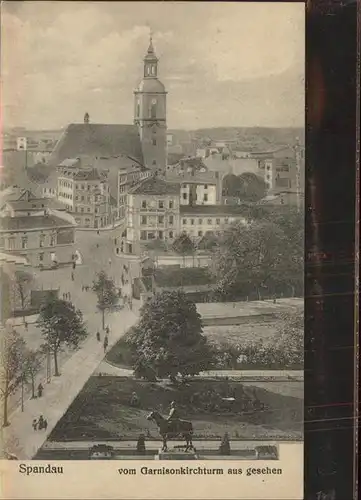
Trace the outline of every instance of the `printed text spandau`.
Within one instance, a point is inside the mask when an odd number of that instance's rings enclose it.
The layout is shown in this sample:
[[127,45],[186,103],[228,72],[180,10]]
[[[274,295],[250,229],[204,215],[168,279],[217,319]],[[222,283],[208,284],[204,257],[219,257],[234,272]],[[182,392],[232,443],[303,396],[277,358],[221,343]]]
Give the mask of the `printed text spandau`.
[[39,474],[63,474],[64,472],[64,467],[62,466],[48,464],[40,466],[31,466],[27,464],[21,463],[23,464],[19,464],[19,472],[28,476],[30,475]]

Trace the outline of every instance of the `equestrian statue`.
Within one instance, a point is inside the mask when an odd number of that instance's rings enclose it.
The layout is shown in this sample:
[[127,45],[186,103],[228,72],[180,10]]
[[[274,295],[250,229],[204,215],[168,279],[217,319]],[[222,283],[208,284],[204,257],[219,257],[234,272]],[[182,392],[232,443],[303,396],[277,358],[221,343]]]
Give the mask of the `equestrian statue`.
[[170,406],[170,411],[169,415],[166,419],[158,411],[153,411],[148,415],[147,419],[155,422],[158,427],[163,443],[162,451],[168,451],[167,442],[170,439],[182,436],[186,443],[185,451],[187,451],[194,448],[192,441],[193,431],[193,427],[191,422],[180,419],[174,400]]

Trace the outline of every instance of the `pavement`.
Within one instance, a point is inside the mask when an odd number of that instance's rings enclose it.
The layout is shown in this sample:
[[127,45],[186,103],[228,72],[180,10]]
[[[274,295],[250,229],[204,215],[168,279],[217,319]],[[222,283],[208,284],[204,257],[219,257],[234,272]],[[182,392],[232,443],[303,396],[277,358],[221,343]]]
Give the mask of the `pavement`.
[[[256,380],[277,381],[289,381],[294,380],[298,381],[304,379],[304,372],[301,370],[210,370],[212,371],[201,372],[198,377],[207,378],[223,378],[227,377],[231,379],[240,379],[248,381]],[[131,377],[133,374],[133,370],[119,367],[109,363],[104,359],[99,365],[94,374],[102,373],[103,375],[107,375],[123,377]]]
[[[116,449],[134,449],[136,441],[135,440],[131,441],[106,441],[82,441],[48,442],[41,448],[44,450],[59,450],[63,449],[72,450],[87,450],[95,445],[102,444],[108,445],[113,447]],[[233,440],[232,438],[231,443],[232,450],[252,449],[256,446],[269,445],[269,446],[278,444],[280,441],[270,440]],[[217,449],[220,443],[220,439],[210,440],[195,440],[193,441],[197,450],[208,449]],[[159,440],[152,440],[146,439],[146,447],[158,448],[162,446],[162,442]],[[184,441],[171,440],[169,443],[170,448],[177,446],[184,446]]]

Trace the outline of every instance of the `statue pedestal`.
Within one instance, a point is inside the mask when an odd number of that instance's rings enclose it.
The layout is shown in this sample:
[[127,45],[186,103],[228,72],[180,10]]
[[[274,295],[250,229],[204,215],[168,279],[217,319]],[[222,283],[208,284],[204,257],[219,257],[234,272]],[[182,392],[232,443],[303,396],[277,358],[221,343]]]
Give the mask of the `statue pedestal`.
[[155,457],[156,460],[198,460],[198,455],[192,450],[187,452],[179,450],[169,450],[165,452],[160,449]]

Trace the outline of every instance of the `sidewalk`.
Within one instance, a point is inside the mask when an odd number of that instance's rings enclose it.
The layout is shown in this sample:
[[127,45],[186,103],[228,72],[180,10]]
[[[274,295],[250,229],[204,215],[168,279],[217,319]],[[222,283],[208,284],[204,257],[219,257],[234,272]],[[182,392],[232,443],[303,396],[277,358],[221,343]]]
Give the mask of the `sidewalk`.
[[[87,317],[89,327],[89,338],[73,356],[65,362],[61,369],[62,375],[58,377],[53,377],[51,383],[47,385],[43,398],[25,401],[24,412],[18,407],[9,417],[11,425],[3,430],[4,449],[9,453],[15,454],[20,459],[31,459],[42,445],[65,412],[104,357],[103,345],[96,340],[93,330],[91,318]],[[126,309],[108,316],[107,321],[111,330],[109,338],[109,349],[113,346],[117,341],[137,320],[136,308],[132,311]],[[33,419],[37,418],[42,414],[47,420],[48,426],[46,431],[33,431],[32,424]]]
[[[231,379],[241,379],[246,381],[259,380],[265,379],[265,381],[290,381],[294,380],[299,381],[304,379],[304,372],[301,370],[209,370],[211,371],[201,372],[197,377],[206,378],[223,378],[227,377]],[[103,375],[107,375],[123,377],[129,377],[133,376],[133,370],[124,368],[121,368],[109,363],[104,359],[97,368],[96,373],[102,373]]]

